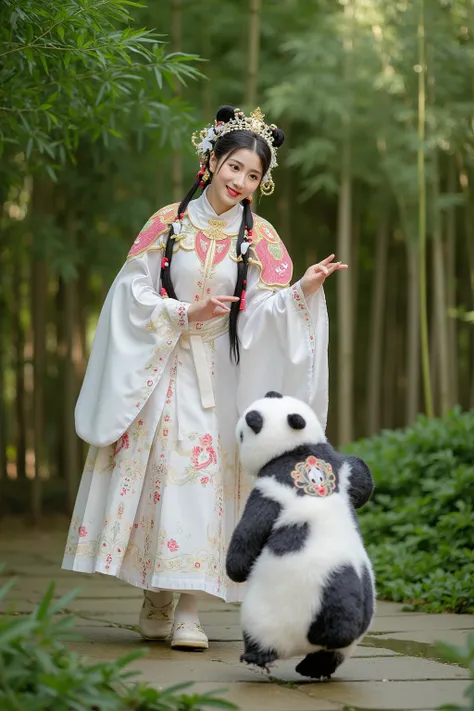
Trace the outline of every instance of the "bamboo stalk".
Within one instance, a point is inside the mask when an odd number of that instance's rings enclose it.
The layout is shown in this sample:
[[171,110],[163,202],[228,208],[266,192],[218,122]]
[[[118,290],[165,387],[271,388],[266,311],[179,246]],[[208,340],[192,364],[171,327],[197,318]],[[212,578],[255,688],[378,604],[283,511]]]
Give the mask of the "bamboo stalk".
[[433,418],[433,403],[430,378],[429,345],[427,309],[427,284],[426,261],[426,193],[425,168],[425,110],[426,106],[425,89],[425,76],[426,70],[425,47],[424,0],[419,0],[418,45],[419,78],[418,85],[418,135],[419,145],[417,153],[419,200],[419,209],[418,216],[419,222],[420,278],[420,325],[422,370],[426,415]]
[[[7,414],[5,392],[5,380],[7,353],[6,323],[7,305],[5,278],[5,274],[6,266],[4,257],[5,251],[0,248],[0,271],[3,277],[0,283],[0,503],[1,501],[1,489],[7,477],[7,431],[6,418]],[[0,235],[0,239],[3,243],[3,235]]]
[[[350,267],[348,272],[337,275],[338,315],[338,412],[339,433],[338,440],[340,446],[349,442],[353,439],[353,343],[354,339],[352,298],[353,290]],[[351,169],[352,157],[350,116],[346,114],[343,121],[341,157],[340,188],[338,206],[338,232],[337,245],[338,259],[350,265],[351,253],[352,181]],[[344,12],[348,25],[347,30],[348,34],[344,42],[345,58],[344,72],[347,80],[351,72],[352,52],[352,26],[354,13],[352,0],[344,6]]]
[[13,320],[12,329],[14,334],[15,352],[15,373],[16,391],[15,395],[16,443],[16,460],[17,480],[24,480],[26,475],[26,451],[27,433],[25,391],[25,334],[22,321],[22,313],[23,270],[21,245],[17,244],[14,255],[13,303]]
[[[352,281],[349,269],[348,272],[339,274],[337,283],[338,301],[338,396],[339,445],[352,441],[353,423],[353,338]],[[351,248],[351,214],[352,192],[350,169],[351,171],[351,153],[350,138],[347,134],[343,139],[341,181],[338,212],[338,259],[350,264]]]
[[[362,220],[360,207],[357,204],[357,197],[355,197],[354,203],[354,207],[351,218],[352,225],[351,234],[351,262],[352,300],[353,322],[352,326],[353,330],[353,339],[358,330],[358,313],[359,291],[359,279],[360,275],[359,264],[360,242],[361,224]],[[355,343],[354,348],[355,351]]]
[[[446,228],[446,248],[447,304],[449,312],[448,322],[451,371],[451,379],[452,405],[457,404],[459,396],[458,391],[458,335],[457,320],[454,316],[457,301],[456,296],[456,208],[453,206],[448,210]],[[456,193],[456,167],[454,159],[450,158],[448,168],[448,193],[452,195]]]
[[[465,198],[464,211],[464,227],[467,258],[466,262],[467,278],[463,283],[465,295],[465,300],[461,297],[461,303],[468,303],[468,310],[474,307],[474,211],[471,204],[472,192],[468,173],[461,154],[457,155],[460,185]],[[460,337],[467,353],[465,379],[461,378],[461,382],[465,382],[466,386],[462,388],[459,399],[462,405],[467,408],[474,407],[474,357],[470,354],[474,352],[473,326],[469,324],[459,324]],[[467,384],[470,378],[470,394]]]
[[388,251],[389,225],[387,213],[383,210],[379,221],[376,238],[376,246],[375,269],[373,280],[371,317],[371,328],[369,350],[369,371],[367,399],[368,403],[367,432],[369,436],[374,434],[381,429],[380,412],[382,377],[383,323],[386,307],[387,257]]
[[[182,159],[180,151],[173,151],[171,158],[172,197],[175,202],[180,202],[183,198],[183,182]],[[172,0],[171,4],[172,20],[172,31],[171,35],[173,52],[177,52],[181,51],[181,0]],[[176,95],[180,96],[182,92],[180,82],[175,79],[174,83]]]
[[451,407],[452,397],[450,389],[450,369],[448,342],[447,305],[445,269],[445,262],[443,254],[442,225],[443,221],[439,205],[439,184],[438,155],[435,156],[434,201],[433,244],[434,276],[434,282],[433,286],[435,311],[435,330],[437,341],[438,365],[438,383],[440,414],[445,416]]
[[[430,365],[430,379],[433,404],[433,415],[436,415],[440,409],[439,404],[439,355],[437,331],[437,316],[436,299],[433,287],[430,291],[429,318],[429,343]],[[430,264],[433,285],[435,281],[435,263],[434,250],[432,250]]]
[[31,511],[34,522],[38,524],[42,515],[42,499],[41,466],[45,459],[44,452],[45,447],[44,438],[44,383],[46,359],[46,288],[47,282],[45,261],[41,259],[34,259],[31,266],[32,300],[31,308],[32,314],[34,355],[33,360],[33,377],[34,381],[33,402],[33,438],[35,458],[34,477],[32,482],[31,497]]
[[382,409],[382,428],[389,428],[393,426],[394,420],[394,402],[396,398],[395,386],[396,382],[396,340],[397,318],[397,302],[400,292],[400,280],[399,276],[400,269],[398,260],[389,258],[391,282],[391,287],[387,293],[387,299],[385,320],[385,326],[383,362],[383,371],[384,375],[382,384],[383,398],[381,405]]
[[[74,411],[76,396],[76,377],[74,363],[74,344],[77,319],[77,280],[69,279],[64,281],[64,332],[66,349],[64,365],[64,390],[63,394],[64,412],[64,462],[66,471],[67,493],[67,501],[69,512],[72,513],[77,492],[79,471],[77,467],[78,455],[78,440],[75,432]],[[66,241],[72,252],[75,248],[76,238],[74,224],[71,211],[66,219]]]
[[247,71],[246,104],[248,109],[254,109],[257,100],[259,65],[260,27],[260,20],[261,0],[250,0],[249,35],[248,67]]
[[411,424],[415,421],[419,411],[420,360],[420,296],[419,277],[420,273],[419,262],[419,250],[417,244],[407,240],[406,245],[408,285],[407,314],[407,383],[405,419],[407,424]]

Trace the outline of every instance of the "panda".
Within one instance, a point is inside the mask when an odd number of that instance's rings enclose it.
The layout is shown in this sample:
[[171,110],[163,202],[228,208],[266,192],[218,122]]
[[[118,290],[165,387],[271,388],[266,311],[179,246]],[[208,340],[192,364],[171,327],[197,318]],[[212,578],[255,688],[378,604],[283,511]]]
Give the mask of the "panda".
[[270,391],[245,411],[239,420],[236,431],[243,470],[257,478],[239,522],[232,535],[226,557],[226,573],[233,581],[247,584],[241,611],[244,651],[239,660],[265,668],[277,659],[305,656],[295,669],[301,675],[317,679],[330,678],[337,668],[351,653],[370,626],[375,610],[375,584],[373,570],[358,527],[355,511],[369,500],[374,488],[372,476],[366,464],[356,456],[342,456],[331,447],[313,410],[302,401]]

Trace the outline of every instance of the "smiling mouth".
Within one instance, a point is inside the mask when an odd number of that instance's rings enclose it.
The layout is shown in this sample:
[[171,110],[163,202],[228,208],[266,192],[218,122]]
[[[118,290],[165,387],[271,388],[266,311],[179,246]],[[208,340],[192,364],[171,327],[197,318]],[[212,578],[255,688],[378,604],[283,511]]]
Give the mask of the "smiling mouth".
[[239,197],[240,193],[227,186],[226,187],[228,194],[233,198]]

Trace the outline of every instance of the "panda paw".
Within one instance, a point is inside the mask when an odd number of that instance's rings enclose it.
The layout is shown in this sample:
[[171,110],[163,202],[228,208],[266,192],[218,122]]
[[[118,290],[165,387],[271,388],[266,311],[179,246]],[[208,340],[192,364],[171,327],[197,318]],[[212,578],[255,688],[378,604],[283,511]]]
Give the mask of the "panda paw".
[[296,666],[296,671],[301,675],[316,679],[330,679],[338,667],[344,660],[344,656],[339,652],[321,650],[317,652],[309,654]]
[[250,665],[255,665],[269,672],[269,665],[276,661],[277,657],[276,653],[272,651],[254,650],[249,650],[241,654],[240,661]]
[[249,635],[244,630],[244,651],[239,660],[250,665],[255,665],[264,669],[269,672],[268,666],[278,659],[278,654],[272,649],[264,648]]

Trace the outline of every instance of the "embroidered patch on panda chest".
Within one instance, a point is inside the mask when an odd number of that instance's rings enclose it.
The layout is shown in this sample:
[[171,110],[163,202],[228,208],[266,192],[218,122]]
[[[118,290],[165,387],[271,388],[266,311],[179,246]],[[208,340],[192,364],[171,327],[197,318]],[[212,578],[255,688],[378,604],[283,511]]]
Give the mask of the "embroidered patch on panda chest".
[[314,456],[308,456],[304,462],[299,462],[291,473],[291,476],[297,488],[303,489],[306,494],[317,497],[326,497],[332,494],[336,487],[336,478],[334,473],[330,464]]

